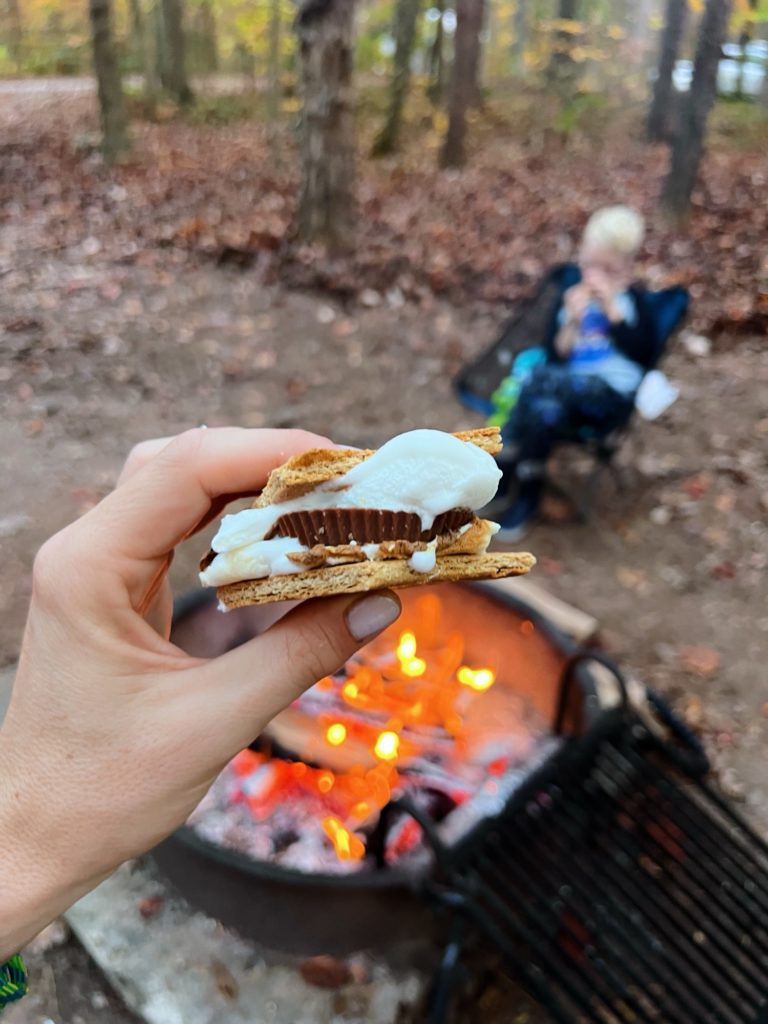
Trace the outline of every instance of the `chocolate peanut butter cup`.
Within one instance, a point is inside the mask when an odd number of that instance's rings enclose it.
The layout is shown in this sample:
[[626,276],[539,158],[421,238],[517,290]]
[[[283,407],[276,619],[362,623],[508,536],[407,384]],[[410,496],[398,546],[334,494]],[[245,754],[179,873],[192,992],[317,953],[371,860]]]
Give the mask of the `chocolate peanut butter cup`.
[[396,540],[419,541],[429,541],[440,535],[452,532],[472,521],[475,512],[468,508],[456,508],[436,516],[430,529],[422,530],[419,514],[388,510],[345,508],[305,510],[285,514],[278,519],[266,539],[278,536],[295,538],[308,547],[318,544],[332,546],[352,543],[365,544]]

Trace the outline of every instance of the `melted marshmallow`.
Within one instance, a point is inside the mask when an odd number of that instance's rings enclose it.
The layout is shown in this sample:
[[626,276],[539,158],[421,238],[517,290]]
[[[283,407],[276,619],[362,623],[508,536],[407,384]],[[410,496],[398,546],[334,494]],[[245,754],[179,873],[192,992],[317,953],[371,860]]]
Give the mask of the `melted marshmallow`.
[[[200,577],[203,584],[219,586],[229,582],[303,570],[284,555],[291,551],[308,551],[295,538],[264,539],[282,515],[297,511],[330,508],[368,508],[407,512],[419,515],[423,530],[429,529],[437,515],[457,507],[481,508],[494,497],[501,474],[493,457],[477,446],[440,431],[416,430],[394,437],[371,456],[341,476],[329,480],[296,499],[262,508],[249,509],[224,517],[211,546],[218,555]],[[412,567],[418,571],[430,571],[434,566],[434,551],[421,553]],[[379,545],[363,545],[364,549],[375,549]]]

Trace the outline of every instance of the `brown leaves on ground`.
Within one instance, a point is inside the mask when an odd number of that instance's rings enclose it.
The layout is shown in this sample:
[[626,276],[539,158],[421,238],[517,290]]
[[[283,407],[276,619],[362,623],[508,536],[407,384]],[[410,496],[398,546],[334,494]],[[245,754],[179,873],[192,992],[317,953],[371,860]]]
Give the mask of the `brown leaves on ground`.
[[710,646],[703,644],[689,645],[680,647],[678,651],[678,660],[681,667],[686,671],[701,677],[709,677],[714,675],[720,667],[721,659],[720,653]]
[[92,101],[63,99],[55,121],[12,123],[0,167],[0,206],[8,211],[5,249],[0,249],[0,273],[45,253],[63,250],[105,263],[157,261],[173,272],[189,261],[205,259],[256,267],[263,280],[324,289],[340,297],[385,296],[429,304],[431,295],[445,295],[454,300],[510,301],[522,295],[548,266],[570,256],[587,216],[596,206],[621,200],[638,206],[652,221],[642,260],[654,283],[673,277],[688,284],[694,300],[694,320],[698,329],[758,331],[768,326],[768,268],[762,255],[768,224],[763,153],[710,146],[687,233],[674,233],[656,222],[657,195],[667,166],[666,151],[641,144],[626,125],[603,140],[600,148],[531,142],[510,120],[486,125],[476,140],[469,167],[460,173],[438,173],[430,147],[411,146],[395,163],[360,160],[358,239],[352,255],[333,258],[320,246],[289,245],[298,185],[297,159],[286,137],[278,164],[262,126],[255,121],[216,127],[178,122],[133,124],[135,147],[130,162],[109,171],[92,150],[76,147],[77,132],[96,128]]

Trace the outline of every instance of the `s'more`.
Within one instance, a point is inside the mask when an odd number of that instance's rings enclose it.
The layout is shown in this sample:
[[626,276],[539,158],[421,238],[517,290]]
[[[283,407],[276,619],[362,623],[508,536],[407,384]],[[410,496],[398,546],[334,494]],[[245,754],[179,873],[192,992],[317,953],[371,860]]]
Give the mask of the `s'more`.
[[219,600],[225,608],[451,581],[489,579],[526,574],[536,562],[530,553],[488,553],[488,546],[499,526],[476,515],[496,494],[501,474],[493,457],[501,448],[499,428],[486,428],[451,434],[425,428],[397,435],[377,450],[341,449],[313,449],[293,457],[273,470],[252,507],[224,517],[199,570],[202,585],[217,587]]

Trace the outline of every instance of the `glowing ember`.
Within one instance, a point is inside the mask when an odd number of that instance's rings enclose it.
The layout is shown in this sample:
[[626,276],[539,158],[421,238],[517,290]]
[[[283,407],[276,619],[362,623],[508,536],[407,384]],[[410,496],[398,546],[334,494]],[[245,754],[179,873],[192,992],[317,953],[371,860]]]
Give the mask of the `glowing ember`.
[[333,788],[335,781],[334,775],[331,772],[325,771],[320,773],[317,779],[317,786],[321,793],[326,794]]
[[401,636],[397,648],[396,653],[402,673],[410,678],[417,678],[425,673],[427,668],[427,662],[422,658],[416,656],[417,644],[415,634],[405,631]]
[[378,735],[374,749],[376,756],[382,760],[391,761],[395,760],[398,755],[400,740],[397,734],[391,731],[384,731]]
[[357,685],[352,682],[348,682],[343,686],[342,691],[344,698],[348,701],[352,702],[358,697],[359,691]]
[[[530,752],[540,726],[529,718],[528,706],[505,685],[494,688],[499,653],[495,645],[467,645],[460,630],[444,625],[440,600],[431,594],[414,601],[405,628],[388,630],[353,657],[338,673],[325,678],[294,702],[270,727],[269,736],[284,750],[294,752],[302,761],[247,749],[236,756],[217,782],[214,798],[219,801],[220,817],[200,818],[201,829],[225,829],[231,815],[233,843],[250,848],[254,856],[303,867],[306,859],[332,871],[358,870],[365,853],[365,841],[390,799],[406,793],[438,822],[475,799],[493,798],[493,793]],[[420,847],[420,830],[405,819],[392,827],[387,839],[387,856],[396,859]],[[535,629],[529,619],[519,623],[519,635],[529,636]]]
[[495,680],[495,674],[491,669],[483,668],[476,670],[464,665],[459,668],[457,672],[457,677],[460,683],[478,692],[482,692],[490,688],[493,684]]
[[333,746],[340,746],[347,739],[347,731],[346,726],[342,723],[336,722],[329,726],[326,732],[326,740]]
[[364,856],[365,850],[364,843],[355,835],[346,829],[338,819],[333,817],[326,817],[323,822],[323,829],[331,841],[338,857],[341,861],[350,860],[360,860]]
[[400,661],[408,660],[414,657],[416,652],[417,647],[415,635],[409,632],[406,632],[401,635],[397,649],[397,656]]

